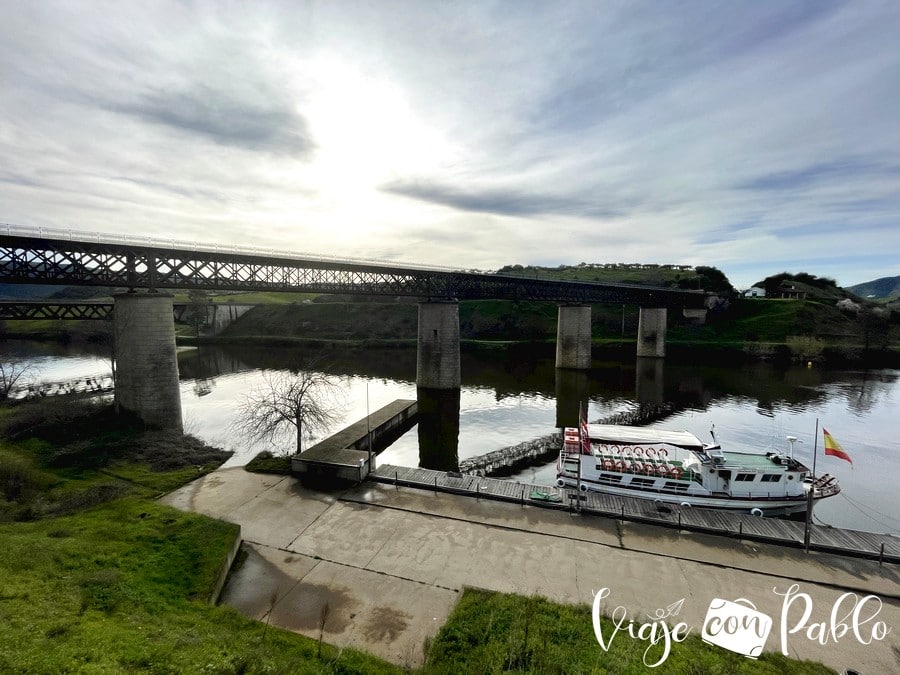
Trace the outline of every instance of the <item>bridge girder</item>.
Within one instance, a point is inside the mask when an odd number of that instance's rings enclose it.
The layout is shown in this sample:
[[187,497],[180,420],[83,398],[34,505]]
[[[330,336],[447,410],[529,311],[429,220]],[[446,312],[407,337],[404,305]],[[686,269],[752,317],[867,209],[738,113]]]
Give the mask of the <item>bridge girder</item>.
[[215,291],[275,291],[417,297],[425,299],[499,299],[548,301],[560,303],[613,303],[660,307],[703,308],[706,296],[703,292],[622,284],[565,281],[465,272],[456,272],[346,261],[272,256],[233,252],[195,251],[173,248],[12,235],[0,235],[0,282],[13,283],[95,286],[131,289],[199,289]]
[[[114,312],[114,303],[78,301],[69,302],[39,301],[0,301],[0,320],[109,320],[113,318]],[[173,306],[173,317],[176,322],[183,322],[190,305],[176,302]]]

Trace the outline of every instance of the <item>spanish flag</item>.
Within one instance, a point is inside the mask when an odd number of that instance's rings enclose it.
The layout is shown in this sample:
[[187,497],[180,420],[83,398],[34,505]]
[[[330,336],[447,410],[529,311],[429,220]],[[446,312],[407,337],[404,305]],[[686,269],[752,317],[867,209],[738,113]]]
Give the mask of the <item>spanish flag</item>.
[[837,441],[823,427],[825,454],[838,457],[852,463],[850,456],[845,452]]

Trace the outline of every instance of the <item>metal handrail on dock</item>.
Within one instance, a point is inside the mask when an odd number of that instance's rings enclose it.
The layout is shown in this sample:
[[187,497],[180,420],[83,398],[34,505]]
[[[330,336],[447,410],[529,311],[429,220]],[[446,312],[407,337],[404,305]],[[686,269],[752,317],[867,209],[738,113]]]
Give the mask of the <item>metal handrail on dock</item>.
[[[579,493],[575,490],[553,486],[538,485],[420,468],[402,467],[387,464],[379,467],[368,476],[370,480],[393,485],[423,489],[559,510],[577,510],[584,514],[597,515],[691,531],[801,548],[805,546],[805,526],[797,522],[695,507],[661,504],[648,500],[612,495],[591,491]],[[877,534],[812,524],[808,549],[893,563],[900,563],[900,538],[887,534]]]

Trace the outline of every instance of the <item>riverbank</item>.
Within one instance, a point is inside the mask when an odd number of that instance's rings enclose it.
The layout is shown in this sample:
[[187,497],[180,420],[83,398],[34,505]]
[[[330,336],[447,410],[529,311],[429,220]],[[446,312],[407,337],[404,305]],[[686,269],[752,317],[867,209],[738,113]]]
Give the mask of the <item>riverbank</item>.
[[[724,310],[710,311],[704,324],[697,324],[669,311],[666,343],[668,360],[685,363],[703,355],[704,361],[722,364],[761,361],[783,364],[815,362],[835,367],[900,368],[900,314],[888,312],[885,317],[864,321],[828,303],[810,300],[735,299]],[[177,337],[182,344],[205,344],[328,347],[407,347],[416,345],[417,309],[414,301],[346,301],[304,302],[258,305],[215,336],[195,338],[185,325]],[[533,354],[555,350],[557,308],[555,303],[479,300],[459,302],[461,348],[469,351],[519,349]],[[633,358],[639,308],[600,304],[592,306],[593,360]],[[6,323],[5,338],[108,343],[108,326],[99,322],[68,322],[40,321]]]
[[[900,625],[899,571],[892,566],[822,554],[807,555],[779,548],[507,504],[366,483],[342,492],[326,493],[307,488],[291,477],[252,474],[238,468],[219,471],[163,498],[166,504],[240,523],[247,546],[248,561],[230,579],[222,600],[251,617],[263,618],[305,634],[315,634],[320,628],[311,618],[328,603],[327,641],[367,649],[394,662],[423,661],[422,645],[462,639],[437,635],[463,590],[472,586],[496,592],[540,596],[562,605],[585,606],[603,586],[612,592],[604,613],[621,604],[636,621],[683,599],[669,626],[683,620],[698,635],[711,600],[747,597],[764,613],[778,620],[781,603],[773,588],[786,591],[796,582],[814,605],[811,620],[826,621],[831,607],[843,591],[879,595],[885,603],[878,617],[890,626]],[[865,672],[885,672],[893,668],[896,636],[866,645],[848,636],[837,643],[821,645],[798,633],[789,637],[787,648],[792,657],[820,661],[837,670],[852,667]],[[589,631],[587,640],[572,648],[589,651],[591,661],[621,672],[644,672],[640,651],[628,635],[619,635],[616,643],[629,646],[636,660],[610,662]],[[488,623],[466,648],[475,655],[491,631],[502,632],[500,623]],[[781,647],[776,627],[767,642],[767,652],[778,652]],[[732,656],[716,647],[698,645],[699,649]],[[686,645],[672,646],[684,661]],[[756,662],[739,658],[735,668]],[[781,673],[781,664],[766,664]],[[266,599],[277,598],[274,608]]]
[[313,672],[398,673],[394,666],[352,650],[341,650],[249,619],[228,608],[211,605],[240,531],[237,525],[159,505],[154,498],[216,468],[228,455],[186,436],[144,430],[126,418],[113,418],[106,407],[58,401],[44,401],[0,410],[0,540],[0,613],[5,627],[0,633],[0,672],[263,672],[284,673]]
[[[373,573],[371,563],[379,552],[389,553],[384,527],[395,527],[378,516],[361,522],[345,515],[366,508],[373,498],[364,485],[357,497],[306,491],[289,478],[256,476],[240,469],[211,471],[223,454],[183,437],[140,429],[127,420],[109,419],[103,407],[72,413],[69,405],[48,403],[2,411],[3,438],[0,442],[3,502],[18,508],[1,510],[0,611],[6,622],[0,638],[0,670],[11,672],[63,672],[74,668],[94,671],[332,673],[392,673],[420,665],[428,652],[422,673],[481,672],[512,667],[522,672],[542,672],[541,663],[560,663],[556,649],[582,655],[595,648],[583,612],[531,597],[463,592],[464,603],[457,603],[463,584],[477,584],[481,578],[452,564],[458,588],[425,579],[443,550],[429,541],[407,549],[424,563],[412,562],[411,574]],[[823,667],[767,655],[760,663],[706,646],[695,637],[681,645],[672,663],[703,663],[713,670],[745,672],[821,673]],[[605,654],[566,660],[575,670],[602,666],[622,672],[643,672],[642,653],[622,640]],[[209,606],[237,536],[248,540],[225,592],[228,604],[253,603],[261,610],[258,621],[228,606]],[[312,534],[301,554],[266,539],[315,522],[324,524],[323,537]],[[452,517],[426,524],[430,536],[460,545]],[[234,522],[246,517],[251,529],[183,509],[199,503]],[[353,540],[338,544],[352,559],[336,561],[330,532],[349,534]],[[341,636],[349,631],[366,651],[384,654],[393,664],[348,647]],[[548,648],[546,636],[566,625],[568,635]],[[398,651],[396,641],[413,625],[418,633]],[[409,508],[396,501],[384,513],[402,514]],[[543,592],[539,586],[516,589],[526,595]],[[255,580],[246,594],[236,579]],[[493,617],[510,616],[515,622],[493,624]],[[172,488],[177,490],[158,502],[152,497]],[[615,627],[604,617],[600,625],[609,634]],[[414,538],[424,533],[419,522],[411,532]],[[487,618],[491,630],[476,628]],[[178,487],[199,474],[202,479]],[[301,584],[290,575],[302,574]]]

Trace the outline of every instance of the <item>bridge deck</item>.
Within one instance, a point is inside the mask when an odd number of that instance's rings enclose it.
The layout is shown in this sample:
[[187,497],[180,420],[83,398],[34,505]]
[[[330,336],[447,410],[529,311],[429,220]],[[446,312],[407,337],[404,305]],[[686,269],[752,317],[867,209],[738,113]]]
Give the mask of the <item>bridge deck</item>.
[[[589,491],[581,501],[581,511],[588,514],[618,518],[692,531],[733,537],[800,548],[804,547],[804,524],[773,518],[765,518],[716,510],[668,505],[662,510],[652,501],[611,495]],[[417,468],[382,465],[369,475],[369,479],[384,483],[557,509],[573,510],[578,502],[576,492],[570,489]],[[810,525],[810,549],[820,551],[900,563],[900,537],[815,525]]]
[[0,280],[6,283],[100,286],[115,288],[180,289],[288,291],[361,294],[426,298],[539,300],[566,303],[627,303],[644,307],[705,308],[706,293],[676,288],[525,277],[389,263],[249,250],[243,251],[183,243],[98,234],[87,238],[74,232],[7,225],[0,230]]

